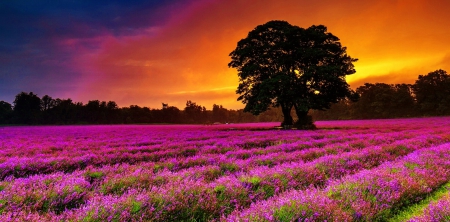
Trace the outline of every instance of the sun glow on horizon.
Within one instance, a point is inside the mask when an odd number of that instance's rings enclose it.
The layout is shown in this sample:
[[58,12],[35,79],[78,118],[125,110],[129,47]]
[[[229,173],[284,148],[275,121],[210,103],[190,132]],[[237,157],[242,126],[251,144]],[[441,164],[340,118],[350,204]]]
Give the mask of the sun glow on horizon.
[[185,94],[190,94],[203,93],[207,92],[224,91],[228,91],[233,90],[233,91],[237,88],[234,86],[231,86],[227,87],[213,88],[209,89],[199,90],[181,91],[170,93],[166,93],[170,95]]
[[[117,102],[120,106],[137,105],[151,107],[160,107],[161,101],[182,108],[187,99],[209,108],[216,103],[231,109],[239,109],[244,107],[235,91],[239,83],[236,70],[228,67],[230,60],[229,54],[235,49],[238,41],[244,38],[257,26],[272,20],[283,20],[303,28],[322,24],[326,26],[329,32],[338,37],[350,56],[359,59],[355,64],[356,73],[345,77],[353,90],[366,82],[403,83],[413,83],[417,77],[439,69],[450,71],[450,43],[448,39],[450,16],[446,9],[450,7],[450,1],[428,0],[401,1],[381,0],[376,2],[347,0],[338,2],[329,0],[312,2],[303,0],[249,2],[245,1],[220,1],[199,0],[180,3],[169,3],[156,9],[147,7],[132,13],[137,15],[136,19],[125,22],[125,17],[118,18],[114,24],[92,24],[91,19],[75,21],[71,35],[67,36],[56,31],[48,34],[44,40],[36,39],[38,43],[53,40],[57,44],[35,49],[36,53],[46,51],[47,55],[35,56],[38,60],[27,59],[28,51],[21,56],[6,57],[4,76],[10,76],[10,72],[24,72],[6,82],[8,96],[23,91],[33,91],[41,96],[47,94],[55,98],[68,98],[85,103],[94,99]],[[139,15],[150,14],[164,15],[164,20],[151,20],[141,21]],[[120,24],[120,30],[107,26]],[[55,58],[46,56],[56,51]],[[19,64],[12,64],[13,60],[23,62]],[[87,31],[94,29],[99,31],[94,33]]]

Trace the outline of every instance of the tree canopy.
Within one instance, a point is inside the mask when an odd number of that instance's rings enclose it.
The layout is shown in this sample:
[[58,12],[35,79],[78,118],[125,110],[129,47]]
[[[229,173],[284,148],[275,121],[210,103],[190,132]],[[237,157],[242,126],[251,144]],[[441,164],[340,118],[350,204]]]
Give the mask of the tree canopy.
[[373,84],[369,83],[365,83],[364,85],[357,88],[356,91],[360,96],[359,101],[352,106],[358,118],[368,119],[369,118],[383,118],[406,117],[414,115],[414,99],[412,96],[411,87],[413,86],[406,84],[393,84],[377,83]]
[[22,92],[17,95],[16,96],[14,102],[14,108],[13,110],[15,115],[17,119],[16,121],[19,123],[24,124],[32,124],[37,122],[38,117],[41,107],[41,101],[39,97],[31,92],[29,93]]
[[236,91],[239,95],[238,99],[245,104],[244,110],[256,115],[272,107],[281,107],[284,118],[282,125],[293,125],[293,119],[290,112],[294,106],[298,118],[297,127],[307,128],[313,126],[311,119],[306,115],[311,108],[321,110],[330,108],[331,104],[345,98],[357,99],[356,93],[350,89],[344,77],[356,72],[352,63],[358,61],[346,54],[346,48],[341,45],[339,38],[328,32],[324,25],[312,26],[306,29],[292,25],[285,21],[271,21],[265,24],[260,25],[250,32],[246,38],[239,41],[235,50],[230,53],[231,61],[228,65],[238,70],[239,85]]
[[413,87],[413,90],[416,96],[417,103],[421,111],[430,115],[441,115],[450,114],[450,77],[446,71],[440,69],[429,73],[426,75],[421,75],[420,74]]

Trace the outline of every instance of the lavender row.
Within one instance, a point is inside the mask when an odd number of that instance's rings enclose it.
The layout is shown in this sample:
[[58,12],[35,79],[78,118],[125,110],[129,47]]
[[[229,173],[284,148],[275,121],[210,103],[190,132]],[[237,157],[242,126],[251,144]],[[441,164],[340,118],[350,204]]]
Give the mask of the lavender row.
[[[306,187],[311,185],[322,186],[330,178],[338,178],[345,175],[356,172],[361,169],[374,167],[386,161],[390,161],[414,151],[416,147],[408,148],[402,145],[389,147],[371,147],[358,151],[325,156],[310,162],[288,162],[276,165],[272,167],[263,166],[255,167],[241,171],[225,174],[223,168],[234,166],[237,168],[242,165],[238,162],[223,162],[222,166],[213,165],[198,167],[193,167],[183,170],[175,172],[165,170],[155,173],[154,168],[146,168],[139,165],[116,169],[114,168],[92,169],[89,171],[101,173],[103,175],[101,179],[101,188],[103,193],[122,193],[130,188],[154,186],[158,186],[169,181],[201,180],[207,183],[211,181],[217,184],[213,187],[226,187],[227,183],[231,182],[240,185],[234,188],[246,190],[247,193],[260,196],[257,198],[266,198],[288,189]],[[224,195],[232,195],[233,190],[223,188]],[[138,172],[141,176],[134,176],[134,172]],[[219,183],[221,180],[226,182]]]
[[242,211],[236,211],[223,220],[232,221],[339,221],[385,221],[405,206],[418,201],[447,181],[450,176],[450,145],[446,144],[434,148],[422,149],[410,154],[398,161],[386,163],[377,168],[370,170],[365,170],[332,182],[323,190],[311,189],[287,192],[266,201],[257,202],[249,208]]
[[[38,214],[36,211],[26,216],[35,216],[39,218],[52,218],[56,220],[62,219],[79,221],[86,220],[153,220],[157,221],[194,219],[199,220],[212,220],[227,214],[232,210],[247,206],[253,202],[257,203],[243,213],[250,210],[260,203],[261,197],[242,186],[242,182],[229,177],[221,177],[215,183],[205,184],[198,180],[168,181],[162,186],[146,186],[129,189],[119,196],[113,195],[103,195],[96,193],[85,195],[79,195],[78,201],[85,201],[85,204],[75,207],[65,207],[69,210],[58,215],[59,211],[53,210],[46,214]],[[305,211],[314,210],[314,205],[319,209],[323,209],[326,214],[324,218],[351,219],[348,212],[339,209],[349,201],[344,198],[335,198],[335,193],[340,192],[342,196],[351,197],[356,191],[344,189],[348,187],[357,189],[357,187],[347,185],[354,183],[349,177],[342,180],[337,183],[333,183],[325,190],[310,189],[296,193],[280,194],[288,198],[299,197],[310,201],[307,209],[303,207]],[[8,188],[27,190],[33,185],[44,191],[44,185],[48,179],[44,177],[40,182],[36,180],[26,186],[20,186],[21,183],[13,184]],[[443,163],[436,157],[449,158],[448,147],[445,152],[431,153],[435,155],[428,155],[427,159],[435,159],[433,163],[439,165]],[[366,175],[362,181],[372,174],[380,174],[386,167],[378,169],[356,174],[355,178],[361,178],[360,174]],[[397,163],[389,165],[390,172],[399,170],[399,166],[406,166],[407,170],[410,165],[404,163],[406,158]],[[87,186],[77,189],[66,189],[68,193],[86,193]],[[358,191],[366,189],[368,185],[377,181],[379,178],[372,178]],[[22,214],[20,210],[14,216],[10,213],[3,215],[4,219],[12,216],[16,219]],[[10,194],[17,195],[24,193],[19,190],[11,190]],[[61,200],[60,202],[78,203],[69,198],[68,200]],[[135,171],[132,176],[144,175]],[[420,165],[424,162],[417,161],[413,164]],[[30,206],[42,206],[42,204],[35,203]],[[25,181],[28,179],[16,179],[16,181]],[[261,208],[262,212],[272,212]],[[430,181],[430,178],[420,178],[424,180]],[[46,202],[44,197],[39,203]],[[82,174],[78,173],[76,177],[80,178]],[[50,193],[55,192],[47,188]],[[8,208],[8,212],[15,212]],[[233,214],[230,218],[236,219]],[[58,206],[56,203],[50,206]],[[321,216],[315,219],[322,219]],[[35,197],[40,195],[30,195]],[[75,195],[65,195],[71,197]],[[296,204],[296,209],[300,209]],[[79,187],[75,185],[70,187]]]
[[[44,157],[58,156],[71,154],[75,151],[80,152],[84,155],[83,151],[88,152],[94,152],[105,149],[120,150],[124,149],[137,152],[143,149],[148,152],[156,151],[173,147],[177,148],[181,144],[187,146],[201,147],[213,144],[224,146],[248,148],[257,147],[264,147],[278,143],[285,143],[321,140],[326,143],[342,142],[343,139],[351,139],[352,135],[374,134],[386,131],[392,132],[391,128],[398,129],[400,123],[396,122],[394,125],[390,125],[385,129],[381,128],[367,129],[356,129],[336,131],[335,130],[302,132],[300,137],[297,131],[244,131],[240,130],[230,131],[221,131],[219,127],[211,128],[207,127],[185,126],[96,126],[46,127],[15,127],[3,128],[0,143],[2,157],[25,157],[38,155]],[[414,126],[423,125],[420,123],[414,122]],[[259,124],[264,127],[269,124]],[[344,126],[350,122],[343,122]],[[235,139],[230,141],[230,137]],[[403,122],[411,122],[407,120]]]
[[[0,197],[4,202],[3,211],[26,211],[45,213],[49,211],[53,213],[59,213],[63,209],[71,209],[91,200],[88,196],[97,195],[107,198],[111,195],[123,195],[133,190],[152,190],[150,203],[156,204],[160,207],[156,212],[165,220],[179,220],[189,218],[201,219],[205,217],[212,219],[225,215],[236,209],[247,208],[251,203],[266,199],[290,189],[304,189],[311,186],[323,186],[329,179],[341,177],[358,171],[365,168],[369,169],[383,162],[391,160],[413,151],[414,148],[409,149],[403,146],[398,146],[389,148],[371,147],[358,151],[336,155],[325,156],[309,163],[289,163],[276,166],[272,168],[262,167],[256,168],[247,173],[226,176],[222,176],[210,183],[201,178],[215,169],[210,167],[193,168],[178,172],[163,171],[156,174],[150,168],[131,166],[114,170],[114,166],[107,172],[108,166],[101,171],[89,168],[86,172],[78,171],[68,176],[68,178],[77,178],[69,181],[78,181],[82,184],[72,184],[72,188],[60,185],[55,187],[64,187],[66,196],[51,188],[61,181],[51,181],[53,177],[62,178],[62,174],[35,176],[3,182],[4,191],[0,192]],[[195,207],[199,212],[191,211]],[[180,184],[186,185],[182,190]],[[176,213],[185,212],[181,215]],[[161,204],[160,200],[165,200]],[[201,177],[197,178],[199,173]]]
[[[69,131],[76,134],[54,132],[54,137],[47,132],[40,134],[47,140],[11,134],[0,134],[0,163],[17,173],[8,174],[0,184],[0,211],[2,221],[15,220],[45,221],[54,220],[144,220],[204,220],[215,219],[236,209],[241,210],[253,203],[258,203],[273,195],[282,196],[284,191],[294,188],[303,189],[316,184],[286,178],[292,175],[291,167],[315,166],[305,169],[323,176],[317,179],[319,185],[331,186],[329,180],[357,172],[363,164],[369,169],[387,160],[393,160],[416,149],[448,141],[448,119],[440,119],[439,126],[425,119],[371,122],[352,125],[352,121],[343,123],[319,123],[337,126],[340,130],[329,129],[311,132],[293,131],[261,131],[241,130],[231,131],[223,126],[199,130],[199,127],[145,127],[82,127],[88,132]],[[137,154],[154,154],[162,151],[170,153],[158,160],[142,159]],[[39,161],[45,159],[59,171],[74,173],[59,173],[51,169],[39,171]],[[342,207],[335,199],[321,195],[331,205]],[[24,164],[4,164],[15,163],[12,159],[26,159]],[[58,156],[67,157],[67,161],[54,161]],[[317,161],[336,160],[331,163],[322,165]],[[26,178],[16,178],[30,175],[29,171],[39,174]],[[131,163],[118,165],[104,166],[112,163]],[[323,191],[317,191],[311,198],[319,194],[323,195]],[[390,156],[385,160],[383,155],[380,150]],[[344,215],[355,216],[343,210]],[[339,159],[347,155],[350,159]],[[18,131],[34,129],[29,127]],[[373,158],[377,161],[365,161]],[[374,148],[377,143],[382,146]]]
[[[42,173],[46,174],[59,171],[66,172],[71,172],[78,169],[83,169],[88,166],[99,166],[107,164],[110,165],[120,163],[154,162],[163,167],[169,167],[172,171],[194,166],[202,166],[219,159],[223,159],[220,154],[226,154],[226,159],[249,159],[251,156],[251,162],[257,162],[258,164],[269,165],[277,164],[277,161],[273,162],[273,159],[280,161],[294,161],[299,159],[306,160],[319,157],[328,153],[333,152],[340,153],[334,149],[340,144],[327,144],[324,142],[293,142],[289,144],[283,144],[273,145],[269,147],[244,150],[238,147],[226,146],[215,146],[193,147],[178,144],[179,147],[165,150],[161,149],[151,152],[143,152],[146,150],[136,151],[124,149],[92,149],[92,153],[82,155],[74,151],[58,157],[49,157],[45,158],[40,155],[31,158],[25,157],[12,157],[0,164],[0,180],[9,176],[20,177],[24,177],[35,174]],[[379,144],[393,138],[397,139],[402,138],[402,134],[392,134],[390,137],[382,139],[374,136],[359,138],[349,143],[345,143],[340,147],[361,148],[373,144]],[[318,149],[314,152],[310,150],[301,153],[297,159],[285,159],[284,155],[280,155],[279,151],[290,152],[297,152],[314,146],[318,146],[324,149]],[[440,143],[448,139],[437,136],[429,135],[424,139],[432,143]],[[204,153],[217,154],[217,157],[213,156],[205,156]],[[407,134],[403,133],[404,137],[410,137],[416,133]],[[272,156],[281,156],[281,158],[276,158],[268,159]],[[170,163],[175,161],[176,165]]]
[[450,192],[443,197],[439,200],[430,204],[424,211],[421,215],[413,218],[408,222],[445,222],[450,220]]

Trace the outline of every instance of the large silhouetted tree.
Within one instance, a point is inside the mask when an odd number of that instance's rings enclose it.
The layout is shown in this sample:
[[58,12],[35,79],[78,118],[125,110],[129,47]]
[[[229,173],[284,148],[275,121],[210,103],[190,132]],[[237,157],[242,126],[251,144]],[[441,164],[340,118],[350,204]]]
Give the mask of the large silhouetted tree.
[[426,75],[419,75],[418,79],[413,86],[413,90],[416,97],[417,104],[423,115],[431,116],[434,115],[446,115],[450,114],[450,77],[445,70],[437,70]]
[[300,128],[313,128],[312,120],[307,114],[310,109],[328,109],[331,104],[345,98],[357,99],[356,94],[349,87],[345,79],[346,75],[355,73],[353,62],[358,60],[346,55],[346,48],[341,45],[338,38],[327,31],[326,27],[322,25],[310,27],[306,29],[294,26],[285,21],[271,21],[263,25],[260,25],[250,32],[246,38],[239,41],[235,50],[230,53],[231,59],[228,67],[237,68],[239,79],[239,85],[236,92],[241,95],[237,98],[245,104],[244,110],[256,115],[266,110],[270,107],[281,107],[284,118],[282,125],[293,125],[293,119],[290,114],[293,106],[295,108],[298,119],[296,125]]

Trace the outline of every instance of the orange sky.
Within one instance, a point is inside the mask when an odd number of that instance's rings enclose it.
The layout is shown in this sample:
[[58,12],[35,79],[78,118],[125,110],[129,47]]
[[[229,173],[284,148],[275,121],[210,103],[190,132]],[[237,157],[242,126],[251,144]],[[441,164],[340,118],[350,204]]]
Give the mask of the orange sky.
[[149,27],[145,32],[131,36],[117,36],[105,34],[99,49],[85,54],[74,62],[84,73],[82,77],[83,87],[78,90],[77,98],[87,99],[114,100],[121,106],[137,105],[160,109],[162,102],[183,109],[187,100],[191,100],[209,109],[216,103],[230,109],[239,109],[245,106],[237,100],[236,90],[238,83],[237,71],[226,66],[230,61],[229,53],[234,50],[238,41],[243,38],[254,28],[271,20],[285,20],[294,25],[306,28],[312,25],[322,24],[328,27],[328,31],[340,38],[349,55],[360,60],[355,63],[356,73],[346,78],[353,89],[366,82],[403,83],[413,83],[419,74],[425,74],[438,69],[450,70],[450,12],[450,1],[442,0],[390,0],[368,1],[353,0],[333,1],[329,0],[319,1],[295,0],[284,1],[254,0],[236,0],[208,1],[204,0],[181,6],[165,7],[161,13],[171,13],[169,19],[164,25]]

